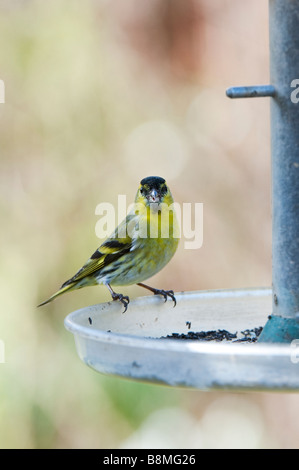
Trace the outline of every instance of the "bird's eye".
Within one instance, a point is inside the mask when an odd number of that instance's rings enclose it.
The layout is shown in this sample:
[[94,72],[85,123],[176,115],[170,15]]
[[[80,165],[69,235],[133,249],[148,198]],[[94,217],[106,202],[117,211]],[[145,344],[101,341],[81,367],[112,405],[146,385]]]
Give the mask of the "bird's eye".
[[141,195],[142,194],[144,193],[144,189],[142,187],[140,190]]

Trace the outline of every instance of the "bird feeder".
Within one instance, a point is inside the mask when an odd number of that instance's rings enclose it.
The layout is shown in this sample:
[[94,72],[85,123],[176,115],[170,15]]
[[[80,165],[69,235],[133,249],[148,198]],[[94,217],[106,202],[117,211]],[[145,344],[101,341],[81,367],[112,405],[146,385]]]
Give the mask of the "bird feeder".
[[121,306],[113,302],[91,306],[72,313],[65,319],[65,327],[73,333],[79,357],[89,366],[100,372],[143,381],[208,390],[216,389],[239,390],[299,390],[299,146],[299,104],[295,98],[294,87],[299,85],[299,0],[269,0],[270,56],[270,85],[234,87],[227,90],[227,97],[235,98],[270,97],[271,103],[272,214],[272,288],[262,289],[205,291],[176,293],[177,305],[174,310],[171,302],[164,303],[157,297],[144,297],[133,300],[127,313],[121,315]]

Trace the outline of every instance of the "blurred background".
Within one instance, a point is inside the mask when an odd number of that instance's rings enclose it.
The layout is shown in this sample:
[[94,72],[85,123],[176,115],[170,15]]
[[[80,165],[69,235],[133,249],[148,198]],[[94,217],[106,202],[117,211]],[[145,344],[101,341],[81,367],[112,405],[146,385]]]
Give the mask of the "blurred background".
[[[0,0],[0,78],[5,82],[5,104],[0,104],[1,180],[1,240],[0,249],[1,299],[0,338],[5,344],[5,363],[0,364],[0,448],[7,448],[137,448],[298,447],[299,427],[299,397],[295,394],[203,392],[138,383],[98,374],[82,364],[76,353],[73,337],[63,326],[64,317],[73,310],[110,299],[109,291],[100,287],[87,288],[64,296],[39,310],[35,306],[49,296],[82,265],[101,242],[95,235],[95,207],[101,202],[117,203],[118,194],[126,194],[128,204],[133,201],[140,179],[151,174],[165,177],[177,202],[202,202],[204,206],[203,246],[198,250],[184,250],[183,242],[171,263],[151,281],[152,285],[177,291],[271,285],[270,153],[269,136],[269,99],[229,100],[224,94],[228,86],[269,83],[268,1],[208,0],[128,0],[118,3],[107,0],[72,1]],[[122,292],[132,297],[148,294],[138,287],[127,287]]]

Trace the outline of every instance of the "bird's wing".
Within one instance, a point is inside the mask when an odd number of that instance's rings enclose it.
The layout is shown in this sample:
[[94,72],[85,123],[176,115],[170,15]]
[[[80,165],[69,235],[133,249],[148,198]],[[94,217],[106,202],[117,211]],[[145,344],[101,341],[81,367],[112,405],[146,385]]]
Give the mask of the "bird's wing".
[[129,214],[128,215],[112,234],[93,254],[78,272],[61,286],[64,287],[72,283],[76,283],[82,279],[96,272],[100,272],[102,269],[118,259],[125,254],[133,250],[135,245],[135,241],[134,237],[129,236],[127,229],[129,223],[134,222],[135,215]]

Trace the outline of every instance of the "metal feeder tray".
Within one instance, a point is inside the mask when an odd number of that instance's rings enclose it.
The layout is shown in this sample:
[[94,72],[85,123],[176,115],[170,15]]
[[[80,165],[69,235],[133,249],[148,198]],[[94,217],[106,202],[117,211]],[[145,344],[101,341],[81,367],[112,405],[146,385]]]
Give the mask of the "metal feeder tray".
[[[272,309],[272,290],[268,288],[255,289],[200,291],[176,293],[177,306],[173,309],[173,302],[168,300],[165,304],[159,296],[144,296],[131,301],[127,312],[122,314],[122,306],[115,302],[110,302],[87,307],[76,311],[68,315],[65,320],[65,327],[74,334],[78,356],[89,366],[99,372],[154,383],[205,390],[263,390],[292,391],[299,390],[299,360],[296,356],[296,341],[289,344],[276,344],[236,341],[244,336],[243,331],[264,326]],[[221,341],[167,339],[166,336],[174,333],[188,335],[188,332],[199,332],[211,330],[226,330],[231,333],[237,333],[237,338]]]

